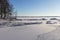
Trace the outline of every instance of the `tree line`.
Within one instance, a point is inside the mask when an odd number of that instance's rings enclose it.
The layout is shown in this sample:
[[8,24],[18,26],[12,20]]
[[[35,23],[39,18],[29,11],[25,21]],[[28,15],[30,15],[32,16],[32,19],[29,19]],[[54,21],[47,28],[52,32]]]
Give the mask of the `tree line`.
[[13,8],[9,1],[10,0],[0,0],[0,17],[1,19],[5,19],[9,18],[12,14],[13,10]]

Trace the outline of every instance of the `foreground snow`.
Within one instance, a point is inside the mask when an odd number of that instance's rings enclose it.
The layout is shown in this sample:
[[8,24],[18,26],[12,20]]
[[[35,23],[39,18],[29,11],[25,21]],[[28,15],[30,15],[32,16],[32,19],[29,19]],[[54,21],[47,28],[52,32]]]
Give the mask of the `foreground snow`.
[[46,25],[41,24],[38,24],[34,25],[28,25],[16,27],[3,28],[0,29],[0,40],[40,40],[38,37],[37,39],[38,35],[39,35],[51,32],[52,31],[56,30],[56,27],[55,27],[48,25],[44,24]]
[[56,28],[56,30],[46,33],[47,34],[38,35],[37,40],[60,40],[60,26]]

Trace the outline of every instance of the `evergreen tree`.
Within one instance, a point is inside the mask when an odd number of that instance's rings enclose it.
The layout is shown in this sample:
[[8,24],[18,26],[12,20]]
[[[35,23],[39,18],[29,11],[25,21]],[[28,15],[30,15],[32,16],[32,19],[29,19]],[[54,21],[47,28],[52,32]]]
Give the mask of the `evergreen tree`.
[[12,11],[12,5],[10,5],[9,0],[0,0],[0,15],[1,19],[5,19],[9,17],[12,13],[13,9]]

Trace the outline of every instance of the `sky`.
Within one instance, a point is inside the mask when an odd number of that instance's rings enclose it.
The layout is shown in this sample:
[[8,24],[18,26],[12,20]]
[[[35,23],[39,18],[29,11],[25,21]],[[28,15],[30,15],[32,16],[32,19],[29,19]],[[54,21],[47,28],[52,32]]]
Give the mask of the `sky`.
[[10,0],[10,2],[13,6],[15,11],[17,11],[17,15],[20,16],[60,16],[60,0]]

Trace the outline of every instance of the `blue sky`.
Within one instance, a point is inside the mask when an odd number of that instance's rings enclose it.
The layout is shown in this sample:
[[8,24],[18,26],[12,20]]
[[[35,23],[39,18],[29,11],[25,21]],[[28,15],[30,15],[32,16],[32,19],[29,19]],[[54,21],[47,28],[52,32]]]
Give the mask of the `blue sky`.
[[60,0],[10,0],[10,3],[14,5],[12,6],[16,9],[14,10],[17,10],[17,15],[20,16],[60,16]]

